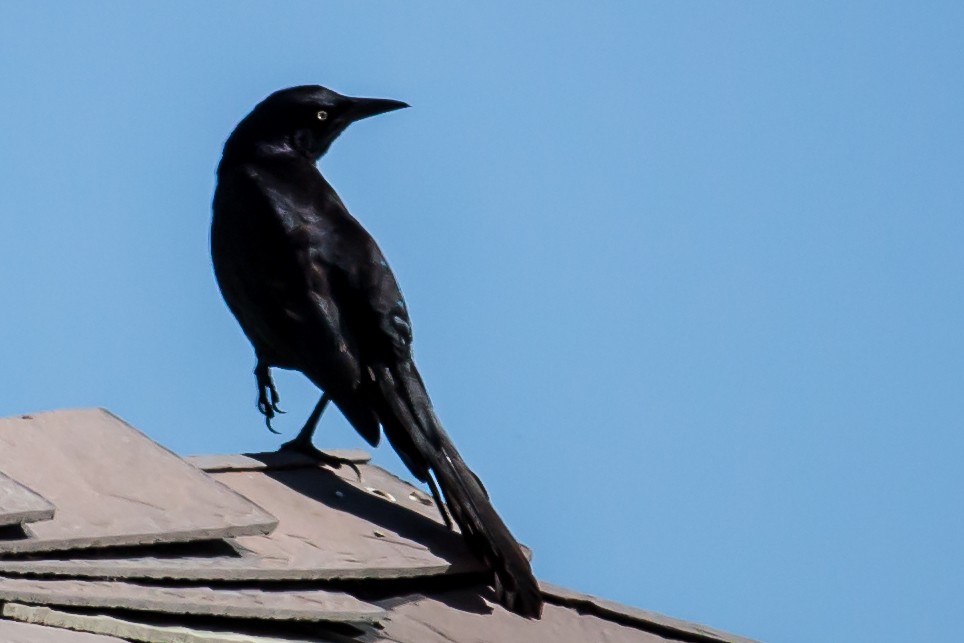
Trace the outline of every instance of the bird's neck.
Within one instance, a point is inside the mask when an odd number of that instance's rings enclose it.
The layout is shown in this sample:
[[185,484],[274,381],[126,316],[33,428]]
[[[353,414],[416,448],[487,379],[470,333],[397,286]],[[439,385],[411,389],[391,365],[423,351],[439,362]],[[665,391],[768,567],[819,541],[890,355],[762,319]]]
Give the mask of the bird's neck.
[[249,141],[242,138],[238,139],[232,137],[225,145],[219,168],[230,165],[237,165],[249,163],[267,163],[302,164],[314,166],[317,160],[310,151],[305,149],[289,138],[279,138],[275,140],[267,140]]

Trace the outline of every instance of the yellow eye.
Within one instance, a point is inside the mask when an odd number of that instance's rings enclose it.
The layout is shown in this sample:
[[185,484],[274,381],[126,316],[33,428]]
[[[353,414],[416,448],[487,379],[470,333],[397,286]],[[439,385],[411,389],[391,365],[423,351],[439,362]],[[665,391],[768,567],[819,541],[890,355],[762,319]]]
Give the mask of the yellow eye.
[[327,112],[323,110],[319,111],[318,111],[316,115],[319,120],[326,120],[328,116]]

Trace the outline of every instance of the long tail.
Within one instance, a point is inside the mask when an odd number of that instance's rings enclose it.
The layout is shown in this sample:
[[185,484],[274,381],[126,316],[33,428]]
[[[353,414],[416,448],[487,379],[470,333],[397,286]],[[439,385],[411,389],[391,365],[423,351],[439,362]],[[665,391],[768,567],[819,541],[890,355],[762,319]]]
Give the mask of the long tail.
[[375,377],[380,394],[381,418],[386,435],[412,473],[424,482],[432,472],[439,483],[450,511],[473,553],[484,561],[493,573],[495,593],[500,604],[517,614],[530,618],[540,618],[542,610],[542,595],[523,551],[489,501],[488,496],[477,477],[464,462],[436,416],[419,373],[411,360],[379,368]]

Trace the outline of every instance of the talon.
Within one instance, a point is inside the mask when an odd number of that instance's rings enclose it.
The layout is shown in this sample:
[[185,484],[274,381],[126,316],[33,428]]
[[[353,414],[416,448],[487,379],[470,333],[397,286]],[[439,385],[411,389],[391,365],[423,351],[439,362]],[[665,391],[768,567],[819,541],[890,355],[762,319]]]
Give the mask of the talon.
[[360,470],[355,463],[344,459],[344,463],[352,469],[356,475],[357,479],[357,482],[362,483],[362,476]]
[[284,414],[283,410],[279,408],[280,397],[277,391],[267,365],[259,361],[255,368],[255,372],[258,388],[258,399],[257,406],[259,410],[265,417],[265,422],[268,429],[275,434],[281,433],[270,426],[275,414]]
[[270,406],[274,412],[281,414],[285,413],[278,405],[280,401],[280,397],[274,385],[273,380],[269,379],[269,390],[271,398]]
[[257,407],[260,413],[269,418],[273,415],[273,411],[260,397],[257,403]]
[[280,450],[285,450],[294,451],[306,455],[315,460],[320,464],[329,466],[334,469],[340,469],[343,465],[351,468],[357,478],[358,482],[362,482],[362,476],[360,470],[356,464],[350,460],[325,453],[310,443],[306,444],[303,440],[296,438],[281,445]]

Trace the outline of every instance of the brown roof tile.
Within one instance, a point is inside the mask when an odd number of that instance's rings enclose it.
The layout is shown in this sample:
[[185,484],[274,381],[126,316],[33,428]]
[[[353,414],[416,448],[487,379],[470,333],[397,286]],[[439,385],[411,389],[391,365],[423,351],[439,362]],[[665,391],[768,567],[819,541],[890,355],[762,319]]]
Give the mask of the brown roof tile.
[[115,637],[83,632],[77,632],[34,624],[18,622],[9,620],[0,620],[0,640],[4,643],[124,643],[124,640]]
[[373,465],[358,464],[361,480],[347,467],[337,472],[311,464],[300,468],[218,469],[210,476],[277,516],[278,527],[269,535],[236,537],[213,555],[191,555],[188,549],[180,548],[181,556],[131,555],[130,550],[117,554],[108,549],[91,558],[48,557],[38,560],[0,559],[0,572],[53,574],[86,577],[140,578],[192,580],[279,581],[414,577],[482,570],[477,561],[469,554],[460,536],[444,527],[431,500],[420,491]]
[[[647,642],[748,643],[747,639],[542,583],[547,604],[542,620],[530,621],[508,612],[492,600],[492,590],[480,582],[484,571],[468,553],[460,536],[444,527],[428,495],[371,463],[364,452],[337,452],[356,463],[361,479],[348,466],[334,472],[296,454],[282,453],[191,457],[188,464],[104,411],[68,411],[0,422],[0,471],[34,488],[56,506],[55,519],[25,529],[26,539],[0,542],[0,551],[27,551],[23,543],[77,549],[0,558],[0,595],[4,617],[154,643],[314,643],[332,641],[416,643],[493,642]],[[47,632],[66,633],[42,627],[23,643],[89,643],[83,640],[44,638]],[[148,546],[84,549],[92,544],[127,544],[156,543]],[[49,479],[35,469],[54,466],[59,474]],[[0,619],[0,628],[20,625]],[[179,544],[155,544],[176,540],[192,541]],[[309,630],[303,620],[317,621]]]
[[47,520],[53,518],[55,511],[54,505],[35,492],[0,472],[0,526],[2,526]]
[[199,586],[144,585],[126,582],[98,580],[60,580],[21,578],[0,578],[0,601],[46,605],[133,610],[153,612],[277,620],[345,622],[373,622],[383,614],[383,610],[343,592],[318,589],[241,589]]
[[52,519],[30,525],[21,539],[0,540],[0,553],[48,551],[78,548],[170,542],[269,532],[277,521],[256,505],[210,478],[106,411],[94,410],[60,411],[0,420],[0,470],[21,484],[29,487],[55,505],[56,512]]
[[[258,634],[236,630],[243,630],[245,626],[233,620],[225,620],[221,626],[209,623],[190,627],[172,621],[154,618],[148,621],[136,620],[138,615],[95,614],[70,611],[64,608],[54,608],[8,603],[3,606],[2,616],[11,620],[34,624],[30,635],[36,638],[23,639],[23,643],[37,643],[48,640],[52,643],[120,643],[124,641],[134,641],[146,643],[330,643],[334,640],[329,637],[308,635],[281,638],[270,633]],[[65,630],[77,630],[76,636],[93,637],[84,639],[47,639],[39,638]],[[2,625],[5,621],[0,621],[0,637],[4,632]],[[65,631],[64,636],[75,633]],[[91,633],[82,635],[78,632]]]

